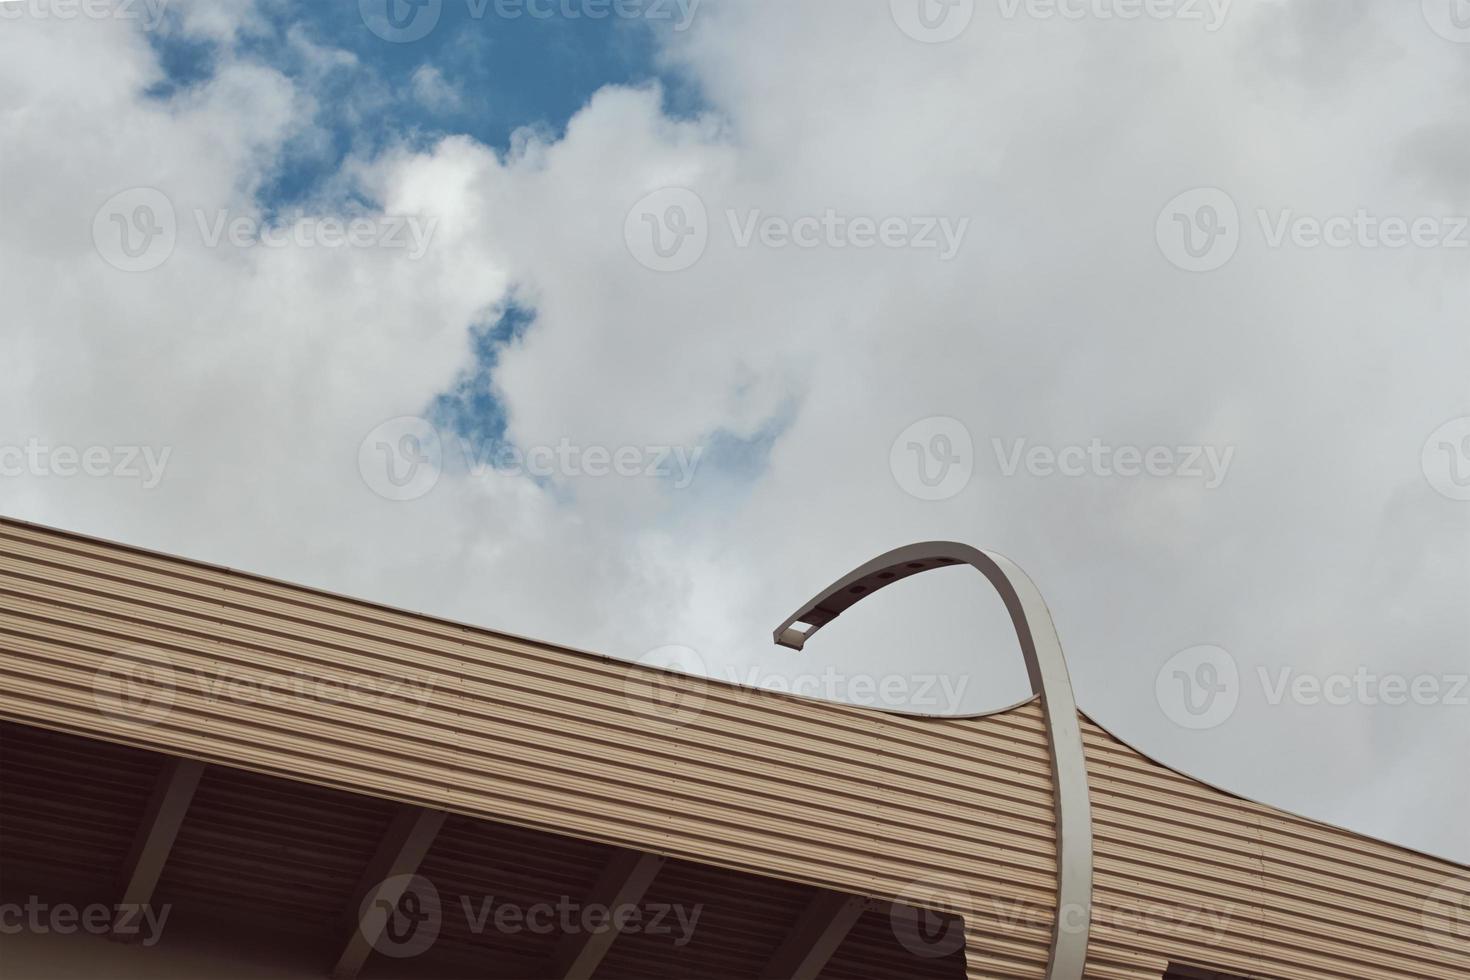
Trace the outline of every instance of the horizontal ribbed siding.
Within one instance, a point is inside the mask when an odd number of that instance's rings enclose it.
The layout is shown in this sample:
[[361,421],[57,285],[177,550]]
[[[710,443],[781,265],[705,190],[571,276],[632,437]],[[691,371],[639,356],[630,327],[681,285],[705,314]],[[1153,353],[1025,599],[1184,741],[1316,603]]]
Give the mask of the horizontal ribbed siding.
[[[681,980],[692,977],[709,977],[724,980],[756,980],[762,965],[770,960],[816,893],[816,889],[772,879],[733,878],[725,873],[683,861],[671,861],[659,873],[644,900],[645,907],[676,906],[689,915],[699,908],[698,928],[692,931],[685,946],[677,946],[674,935],[631,934],[619,937],[595,975],[598,980]],[[908,978],[904,970],[874,975]]]
[[212,917],[267,927],[270,932],[297,932],[321,943],[324,957],[329,955],[341,932],[339,916],[352,900],[352,891],[390,820],[392,805],[374,798],[282,781],[235,769],[212,766],[205,771],[159,881],[155,900],[179,909],[183,918]]
[[[0,522],[0,716],[170,753],[808,884],[900,901],[916,893],[915,883],[963,881],[968,892],[1048,911],[1056,898],[1050,774],[1037,706],[986,719],[937,721],[910,719],[700,681],[21,525]],[[969,964],[975,976],[1037,978],[1044,974],[1050,923],[1027,921],[999,934],[970,930]],[[120,711],[118,675],[126,675],[144,711]],[[359,692],[351,697],[303,698],[302,682]]]
[[24,893],[41,885],[78,903],[111,898],[161,766],[156,756],[115,744],[78,745],[74,739],[37,729],[0,723],[0,895],[7,901],[20,900]]
[[[1470,975],[1470,940],[1462,934],[1457,944],[1433,942],[1425,924],[1426,907],[1435,890],[1455,879],[1464,894],[1470,891],[1470,871],[1456,865],[1368,839],[1225,794],[1154,763],[1088,721],[1085,726],[1097,848],[1096,902],[1100,925],[1094,930],[1088,977],[1156,980],[1170,961],[1237,973],[1290,980],[1463,980]],[[1144,913],[1159,921],[1138,931],[1127,927]]]
[[[1043,975],[1055,901],[1051,783],[1040,714],[1035,703],[986,719],[914,720],[700,681],[0,520],[0,717],[372,795],[685,859],[662,885],[674,898],[700,892],[700,865],[722,866],[780,879],[726,930],[714,928],[690,956],[715,962],[723,945],[772,946],[812,885],[908,902],[938,889],[967,907],[967,963],[972,978],[1037,978]],[[1425,909],[1434,890],[1452,882],[1470,890],[1467,869],[1242,801],[1159,766],[1088,722],[1084,723],[1096,834],[1096,914],[1088,977],[1157,980],[1170,961],[1283,980],[1459,980],[1470,975],[1470,952],[1463,933],[1429,932]],[[495,880],[492,847],[451,833],[429,859],[447,873]],[[860,975],[864,958],[892,955],[884,913],[868,914],[833,967],[837,976]],[[168,710],[120,717],[107,686],[99,698],[93,679],[130,666],[140,671],[133,694],[158,696]],[[372,698],[261,697],[260,685],[282,691],[304,679],[375,692]],[[637,948],[623,948],[612,975],[636,973]],[[350,869],[323,866],[322,886],[340,890]],[[123,845],[126,819],[97,844],[110,854]],[[144,783],[135,777],[119,787],[134,810]],[[160,682],[159,664],[172,665],[172,689]],[[573,862],[584,877],[596,861]]]
[[[559,937],[527,930],[512,933],[483,925],[491,921],[485,902],[529,908],[539,903],[555,904],[563,896],[588,896],[599,873],[615,852],[603,845],[565,837],[551,837],[530,830],[456,816],[450,817],[435,839],[417,873],[434,883],[445,911],[434,953],[464,965],[460,975],[472,976],[487,964],[536,963],[550,955]],[[478,915],[487,915],[477,933],[468,911],[461,911],[467,901]]]

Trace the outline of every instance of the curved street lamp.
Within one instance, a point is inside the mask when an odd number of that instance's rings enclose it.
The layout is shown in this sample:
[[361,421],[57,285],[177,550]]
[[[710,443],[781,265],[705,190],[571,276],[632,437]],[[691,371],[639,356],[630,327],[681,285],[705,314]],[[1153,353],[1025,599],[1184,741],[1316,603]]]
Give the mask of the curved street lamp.
[[1054,788],[1054,803],[1057,831],[1058,900],[1046,980],[1080,980],[1085,966],[1091,919],[1093,849],[1090,804],[1080,723],[1063,652],[1048,609],[1032,580],[1010,560],[957,542],[929,542],[903,547],[879,556],[838,580],[781,624],[774,632],[775,643],[799,651],[816,632],[859,601],[894,582],[931,569],[968,564],[984,574],[1002,598],[1014,625],[1034,693],[1039,696],[1047,732]]

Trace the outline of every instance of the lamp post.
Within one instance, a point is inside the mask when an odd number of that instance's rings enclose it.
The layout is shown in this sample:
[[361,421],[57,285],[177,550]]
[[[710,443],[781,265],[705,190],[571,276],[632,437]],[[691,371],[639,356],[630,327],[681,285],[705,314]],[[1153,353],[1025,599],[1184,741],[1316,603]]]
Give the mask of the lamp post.
[[1058,899],[1046,980],[1081,980],[1085,966],[1091,918],[1093,855],[1091,814],[1080,722],[1063,652],[1047,607],[1034,583],[1019,567],[1003,556],[954,542],[927,542],[903,547],[879,556],[835,582],[775,629],[775,643],[799,651],[813,635],[851,606],[892,583],[925,571],[967,564],[981,572],[1001,596],[1014,625],[1034,694],[1039,696],[1047,733],[1054,789],[1054,808],[1057,832]]

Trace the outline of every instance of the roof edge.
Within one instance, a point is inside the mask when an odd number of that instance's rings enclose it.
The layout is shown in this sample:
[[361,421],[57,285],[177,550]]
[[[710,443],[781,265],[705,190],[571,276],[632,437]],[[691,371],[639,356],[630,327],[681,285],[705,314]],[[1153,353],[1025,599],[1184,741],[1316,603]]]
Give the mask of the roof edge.
[[1313,825],[1349,835],[1359,840],[1386,846],[1469,870],[1470,866],[1457,859],[1384,838],[1375,837],[1359,831],[1291,810],[1221,786],[1209,780],[1204,779],[1180,767],[1165,762],[1118,735],[1094,715],[1079,705],[1079,714],[1115,741],[1136,753],[1150,763],[1228,797],[1246,802]]
[[[296,590],[320,597],[334,599],[409,618],[464,628],[519,642],[619,664],[633,665],[655,670],[663,669],[606,654],[409,609],[379,601],[154,549],[6,515],[0,513],[0,525],[27,528],[74,541],[111,547],[140,556],[168,559],[201,570],[226,573],[260,583]],[[1152,763],[1221,794],[1366,841],[1391,847],[1469,870],[1470,866],[1450,857],[1383,838],[1376,837],[1268,803],[1201,778],[1180,767],[1166,763],[1118,735],[1079,703],[1078,714],[1118,742]],[[984,711],[959,714],[931,714],[835,702],[790,692],[774,691],[716,677],[705,677],[709,683],[755,691],[774,697],[821,704],[836,704],[862,711],[870,711],[918,720],[970,720],[988,718],[1010,713],[1040,699],[1038,694],[1031,694],[1013,704]]]

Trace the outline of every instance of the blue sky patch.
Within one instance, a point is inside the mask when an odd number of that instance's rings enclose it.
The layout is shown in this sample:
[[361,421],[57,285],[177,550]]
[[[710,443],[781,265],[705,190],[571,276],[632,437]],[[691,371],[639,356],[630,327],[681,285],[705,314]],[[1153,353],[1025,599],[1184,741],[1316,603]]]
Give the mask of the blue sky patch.
[[[162,99],[209,78],[223,57],[234,56],[269,65],[289,77],[319,101],[318,130],[289,150],[260,192],[260,204],[269,214],[317,198],[350,154],[369,156],[394,143],[425,149],[447,134],[464,134],[504,152],[516,130],[530,125],[554,138],[562,136],[568,121],[600,88],[612,84],[638,85],[660,81],[671,115],[691,116],[705,105],[690,81],[662,70],[657,60],[657,32],[671,27],[675,21],[608,16],[564,16],[562,9],[581,10],[581,0],[369,0],[298,4],[269,0],[260,6],[265,17],[242,34],[232,52],[167,28],[149,35],[167,77],[149,93]],[[677,18],[679,5],[669,1],[667,10]]]
[[492,322],[471,328],[473,363],[458,379],[451,390],[437,397],[430,409],[430,419],[441,431],[454,433],[466,439],[489,460],[506,446],[506,433],[509,421],[502,404],[494,395],[493,373],[506,346],[519,340],[534,324],[534,311],[512,304]]
[[[147,94],[164,102],[210,79],[221,65],[233,59],[266,65],[286,76],[317,105],[316,128],[288,144],[257,190],[256,201],[267,220],[288,221],[291,213],[372,208],[340,175],[349,156],[368,158],[393,145],[425,152],[446,135],[467,135],[504,154],[517,130],[530,126],[547,139],[560,139],[571,118],[604,86],[659,83],[668,115],[687,119],[708,108],[694,83],[666,71],[658,62],[658,32],[672,29],[691,0],[628,0],[616,9],[657,11],[658,17],[585,16],[587,11],[615,9],[613,4],[586,4],[585,0],[351,0],[310,4],[259,0],[260,17],[249,21],[230,47],[184,33],[177,10],[150,38],[166,78]],[[498,454],[515,448],[507,442],[508,416],[493,387],[502,351],[534,326],[535,310],[512,304],[488,322],[470,326],[470,364],[428,408],[428,417],[442,431],[473,445],[477,463],[494,465]],[[717,432],[703,448],[702,473],[716,482],[752,480],[765,467],[771,445],[786,425],[780,420],[748,439]]]

